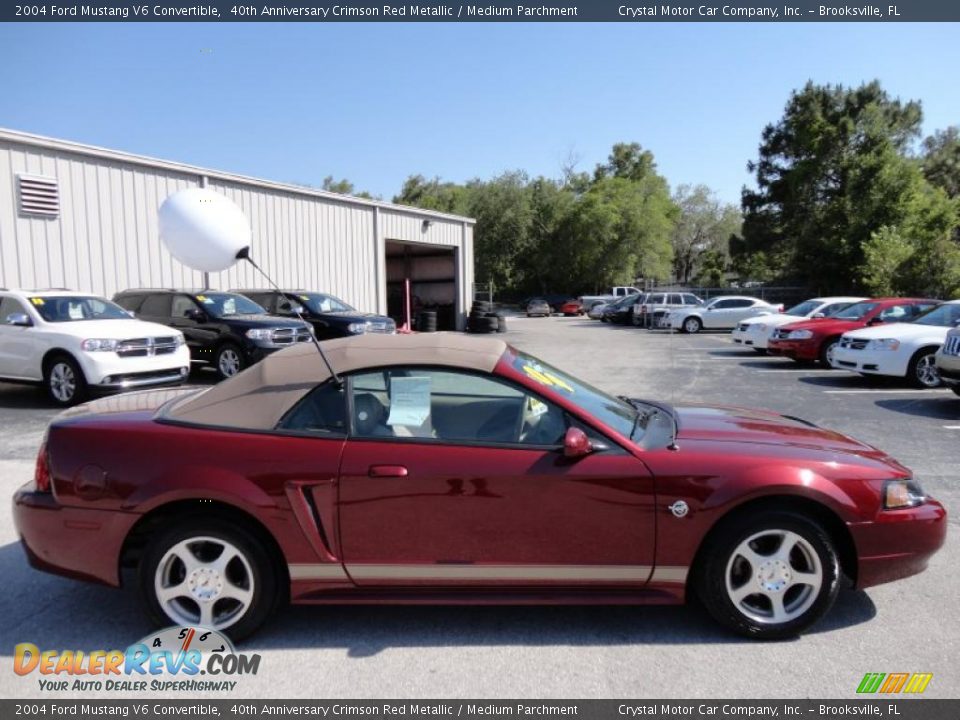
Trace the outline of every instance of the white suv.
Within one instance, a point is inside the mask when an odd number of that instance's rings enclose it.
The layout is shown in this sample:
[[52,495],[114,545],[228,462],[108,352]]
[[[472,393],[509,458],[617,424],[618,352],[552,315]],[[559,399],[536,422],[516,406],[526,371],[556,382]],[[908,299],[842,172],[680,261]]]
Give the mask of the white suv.
[[191,365],[183,333],[162,325],[136,320],[124,309],[101,297],[69,291],[0,290],[0,379],[17,382],[42,383],[51,400],[58,405],[67,406],[83,401],[93,391],[120,390],[183,382]]

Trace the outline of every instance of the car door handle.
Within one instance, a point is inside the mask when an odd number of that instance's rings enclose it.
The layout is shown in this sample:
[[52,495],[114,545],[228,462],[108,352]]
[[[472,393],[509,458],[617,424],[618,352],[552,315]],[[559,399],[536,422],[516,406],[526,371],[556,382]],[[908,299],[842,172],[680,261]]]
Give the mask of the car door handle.
[[374,465],[369,467],[368,476],[373,478],[384,477],[404,477],[408,476],[408,471],[406,467],[399,465]]

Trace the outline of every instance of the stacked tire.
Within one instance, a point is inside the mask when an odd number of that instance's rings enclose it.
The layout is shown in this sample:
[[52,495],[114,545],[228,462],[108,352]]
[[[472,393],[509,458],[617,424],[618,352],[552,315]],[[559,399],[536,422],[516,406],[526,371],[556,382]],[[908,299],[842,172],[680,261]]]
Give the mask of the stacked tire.
[[428,332],[432,333],[437,331],[437,313],[434,311],[423,311],[419,313],[417,323],[417,328],[419,332]]
[[506,332],[506,320],[503,313],[495,312],[492,303],[487,301],[474,301],[468,320],[467,327],[468,332],[479,333]]

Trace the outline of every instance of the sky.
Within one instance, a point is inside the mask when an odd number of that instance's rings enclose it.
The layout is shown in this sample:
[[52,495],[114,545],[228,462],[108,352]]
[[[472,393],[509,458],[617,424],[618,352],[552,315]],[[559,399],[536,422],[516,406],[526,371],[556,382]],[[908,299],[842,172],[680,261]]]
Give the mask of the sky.
[[572,158],[580,170],[592,170],[616,142],[637,142],[653,152],[660,171],[674,188],[682,183],[706,183],[722,200],[738,203],[742,186],[752,181],[745,165],[756,156],[762,127],[779,119],[791,92],[807,82],[856,84],[878,78],[892,96],[923,101],[925,133],[960,123],[960,28],[955,24],[763,24],[691,23],[477,24],[79,23],[0,25],[0,63],[5,75],[0,93],[0,126],[277,181],[319,185],[328,174],[389,200],[411,173],[461,182],[515,169],[555,178]]

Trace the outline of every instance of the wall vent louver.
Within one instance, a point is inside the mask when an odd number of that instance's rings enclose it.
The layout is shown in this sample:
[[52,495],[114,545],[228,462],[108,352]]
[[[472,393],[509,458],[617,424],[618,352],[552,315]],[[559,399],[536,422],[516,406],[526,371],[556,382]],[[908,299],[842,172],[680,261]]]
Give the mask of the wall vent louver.
[[54,178],[21,174],[16,176],[19,196],[19,209],[21,214],[32,215],[38,215],[48,217],[58,217],[60,208],[58,179]]

